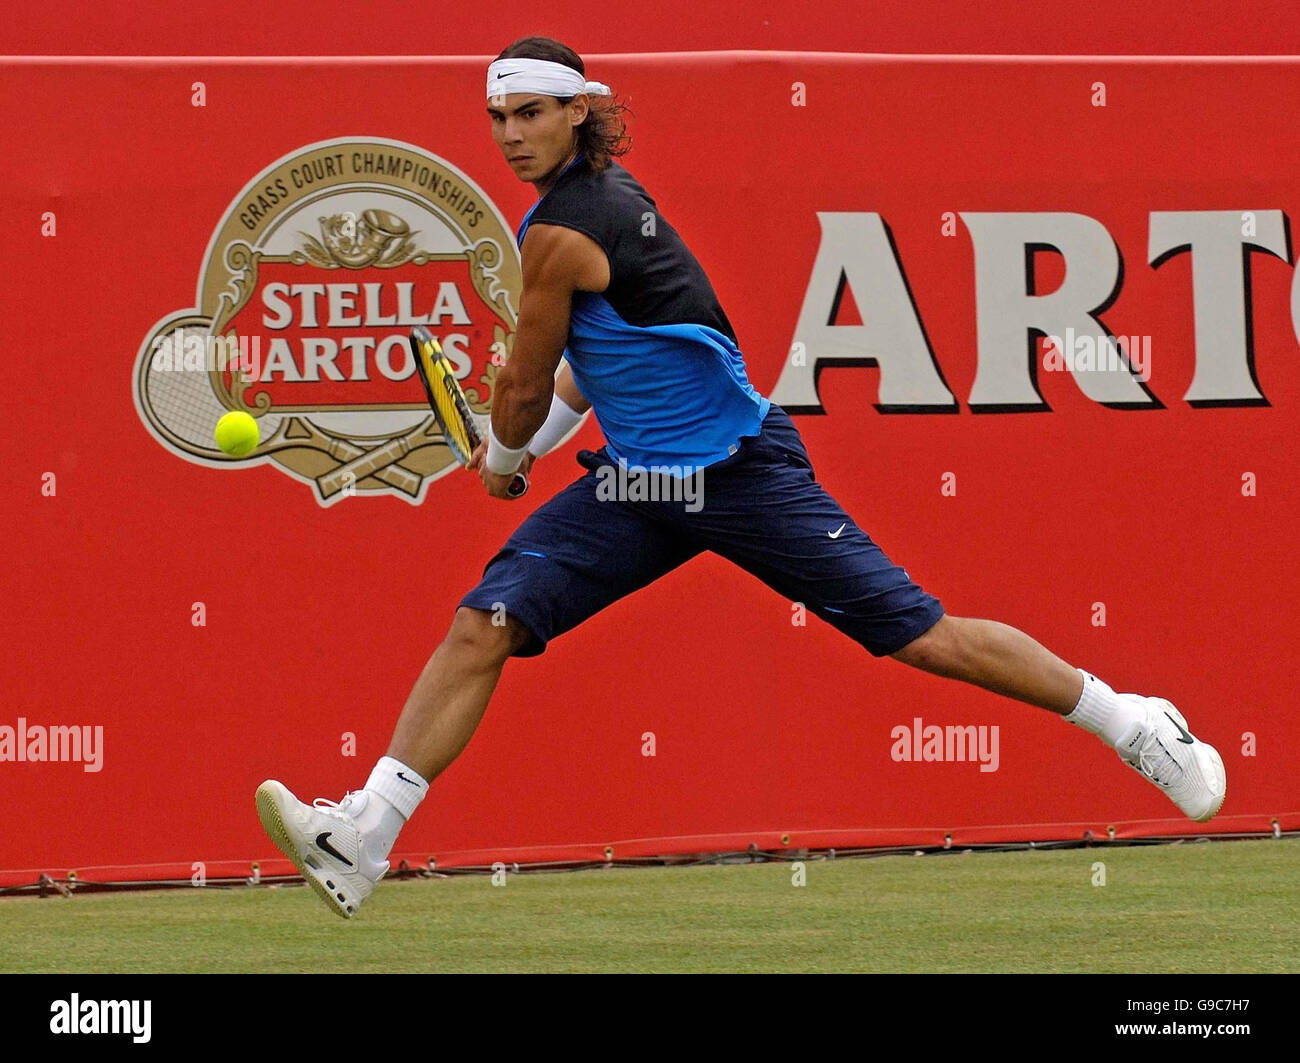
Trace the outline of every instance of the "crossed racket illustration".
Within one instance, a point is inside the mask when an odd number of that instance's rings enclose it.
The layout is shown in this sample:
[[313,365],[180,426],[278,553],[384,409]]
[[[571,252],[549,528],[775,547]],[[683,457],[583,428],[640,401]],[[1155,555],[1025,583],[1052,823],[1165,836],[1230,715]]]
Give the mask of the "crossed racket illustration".
[[223,462],[247,461],[292,448],[309,448],[321,451],[341,464],[314,479],[321,499],[333,497],[348,485],[372,476],[410,497],[418,497],[423,477],[396,464],[405,456],[420,447],[444,443],[444,435],[432,413],[407,433],[370,449],[320,430],[301,414],[267,413],[257,419],[264,438],[252,452],[236,459],[218,449],[214,436],[217,421],[231,408],[218,397],[208,368],[171,368],[146,355],[137,380],[141,408],[157,432],[174,445],[197,456]]

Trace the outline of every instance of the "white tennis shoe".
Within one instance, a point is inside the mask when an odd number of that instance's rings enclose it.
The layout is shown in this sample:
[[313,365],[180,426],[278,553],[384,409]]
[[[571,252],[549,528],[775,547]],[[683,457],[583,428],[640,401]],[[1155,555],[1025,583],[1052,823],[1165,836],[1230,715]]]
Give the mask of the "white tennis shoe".
[[256,802],[259,818],[266,832],[328,906],[343,918],[351,918],[389,869],[388,861],[377,862],[369,857],[354,819],[370,796],[363,791],[351,792],[338,804],[318,797],[312,806],[301,802],[282,784],[268,779],[256,791]]
[[1140,702],[1145,714],[1116,745],[1119,756],[1163,791],[1187,817],[1198,822],[1208,821],[1220,810],[1226,793],[1226,774],[1221,756],[1214,747],[1195,738],[1187,728],[1186,720],[1174,705],[1165,699],[1122,693],[1120,697]]

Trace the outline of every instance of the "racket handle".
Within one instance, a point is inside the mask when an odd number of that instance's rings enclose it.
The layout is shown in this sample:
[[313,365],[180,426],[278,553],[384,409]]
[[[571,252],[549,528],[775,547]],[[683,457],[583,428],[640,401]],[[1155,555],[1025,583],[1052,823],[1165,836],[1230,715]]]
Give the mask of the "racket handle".
[[525,494],[529,487],[529,480],[521,473],[517,473],[513,478],[507,489],[507,494],[513,498],[518,498]]

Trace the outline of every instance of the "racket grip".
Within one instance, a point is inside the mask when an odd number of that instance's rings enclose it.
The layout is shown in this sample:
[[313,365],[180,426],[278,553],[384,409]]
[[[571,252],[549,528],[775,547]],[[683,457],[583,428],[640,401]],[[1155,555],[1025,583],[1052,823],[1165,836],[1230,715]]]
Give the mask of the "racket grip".
[[521,473],[517,473],[513,478],[507,489],[507,494],[513,498],[518,498],[525,494],[529,487],[529,480]]

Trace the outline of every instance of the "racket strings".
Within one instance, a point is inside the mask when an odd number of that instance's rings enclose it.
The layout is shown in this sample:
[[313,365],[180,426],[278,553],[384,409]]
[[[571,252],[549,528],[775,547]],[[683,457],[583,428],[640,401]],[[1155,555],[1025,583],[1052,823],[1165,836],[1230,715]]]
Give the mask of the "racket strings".
[[[197,370],[167,370],[150,366],[145,376],[143,390],[144,405],[157,425],[193,448],[208,453],[220,453],[214,438],[216,424],[229,410],[216,396],[208,372]],[[258,421],[264,434],[269,435],[278,429],[282,417],[268,414]]]
[[146,406],[150,409],[161,426],[189,444],[209,450],[215,449],[214,433],[217,422],[227,411],[217,398],[206,372],[157,369],[150,366],[145,381]]
[[460,463],[468,464],[482,440],[482,424],[471,409],[456,377],[454,369],[433,338],[422,329],[412,331],[410,343],[416,360],[416,364],[445,443]]
[[459,392],[459,387],[445,360],[440,358],[433,363],[438,385],[432,388],[435,409],[447,443],[462,464],[468,463],[477,444],[476,431],[472,422],[467,419],[468,408]]

